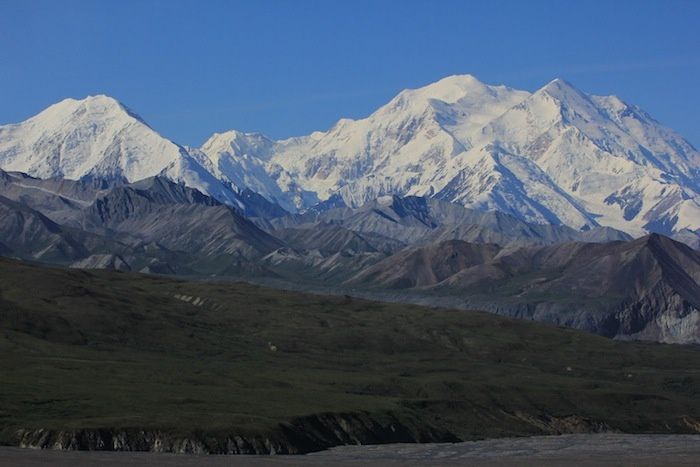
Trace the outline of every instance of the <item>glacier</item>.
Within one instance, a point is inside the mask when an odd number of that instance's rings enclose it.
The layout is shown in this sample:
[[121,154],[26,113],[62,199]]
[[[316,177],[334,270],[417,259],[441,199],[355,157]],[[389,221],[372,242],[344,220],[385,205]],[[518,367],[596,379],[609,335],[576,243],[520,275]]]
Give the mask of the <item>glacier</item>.
[[161,136],[133,112],[110,96],[94,96],[81,100],[67,99],[18,124],[0,126],[0,168],[43,178],[58,177],[72,179],[88,177],[122,178],[131,182],[158,174],[197,189],[229,204],[241,206],[245,189],[253,192],[291,212],[303,212],[331,199],[355,208],[387,195],[422,196],[454,202],[473,209],[502,211],[525,221],[569,226],[582,231],[606,225],[638,237],[652,231],[667,234],[700,230],[700,153],[680,135],[656,121],[645,111],[614,96],[592,96],[557,78],[533,93],[508,87],[484,84],[471,75],[454,75],[418,89],[406,89],[365,119],[341,119],[329,130],[277,141],[258,133],[245,133],[234,130],[213,134],[199,149],[179,145]]

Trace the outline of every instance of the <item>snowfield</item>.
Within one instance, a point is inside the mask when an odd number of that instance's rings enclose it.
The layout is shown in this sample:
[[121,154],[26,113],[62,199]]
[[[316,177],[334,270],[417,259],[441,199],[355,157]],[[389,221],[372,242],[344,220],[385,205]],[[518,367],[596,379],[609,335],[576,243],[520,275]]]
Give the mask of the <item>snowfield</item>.
[[471,75],[450,76],[420,89],[405,90],[364,120],[341,119],[328,131],[275,142],[261,134],[232,131],[214,134],[201,148],[186,148],[164,138],[118,101],[106,96],[64,100],[24,122],[0,127],[0,168],[44,178],[109,177],[133,181],[160,174],[200,190],[230,204],[241,205],[241,192],[248,188],[291,212],[305,210],[334,196],[353,208],[386,195],[414,195],[438,198],[482,210],[499,210],[529,222],[560,224],[585,230],[602,224],[639,236],[651,231],[668,234],[700,228],[700,153],[678,134],[660,124],[641,109],[614,96],[590,96],[558,78],[533,93],[481,83]]

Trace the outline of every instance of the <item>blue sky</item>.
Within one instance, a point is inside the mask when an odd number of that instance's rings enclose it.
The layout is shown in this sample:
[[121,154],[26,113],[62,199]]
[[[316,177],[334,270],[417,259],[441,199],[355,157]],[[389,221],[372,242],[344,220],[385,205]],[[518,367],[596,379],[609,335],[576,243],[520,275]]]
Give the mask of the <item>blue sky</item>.
[[327,0],[187,1],[121,0],[65,1],[0,0],[0,124],[20,121],[61,99],[100,93],[110,94],[128,105],[165,136],[183,144],[200,145],[212,132],[232,129],[261,132],[277,138],[325,130],[341,117],[359,118],[368,115],[402,89],[420,86],[451,74],[472,73],[485,83],[502,84],[533,91],[556,77],[564,78],[586,92],[617,95],[638,105],[700,147],[700,1],[494,1],[397,1]]

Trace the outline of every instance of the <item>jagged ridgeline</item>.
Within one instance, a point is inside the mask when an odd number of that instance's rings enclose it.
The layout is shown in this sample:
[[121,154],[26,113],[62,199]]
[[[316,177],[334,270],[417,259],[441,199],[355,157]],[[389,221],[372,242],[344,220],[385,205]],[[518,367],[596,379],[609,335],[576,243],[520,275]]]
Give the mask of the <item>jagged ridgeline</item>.
[[135,181],[158,175],[180,181],[226,203],[260,213],[277,214],[282,207],[290,213],[339,203],[356,208],[385,195],[432,197],[480,210],[499,210],[527,222],[563,224],[578,230],[605,225],[637,236],[651,232],[669,234],[700,229],[700,153],[672,129],[666,128],[638,107],[613,96],[592,96],[557,78],[534,93],[481,83],[471,75],[448,77],[420,89],[405,90],[364,120],[341,119],[330,130],[275,142],[260,134],[232,131],[214,134],[200,149],[185,147],[163,138],[132,111],[111,97],[103,96],[63,100],[23,123],[0,127],[0,169],[23,172],[41,178],[55,177],[78,179],[87,176]]
[[156,177],[133,183],[88,179],[76,181],[58,179],[40,180],[21,174],[0,172],[0,226],[2,255],[81,268],[95,268],[175,275],[230,277],[271,282],[281,286],[366,296],[384,300],[434,304],[457,308],[480,309],[520,318],[544,320],[591,331],[608,337],[682,343],[699,343],[700,253],[685,245],[655,234],[634,240],[622,231],[599,227],[582,232],[565,226],[528,223],[503,213],[478,211],[441,200],[416,197],[387,197],[358,208],[341,207],[273,218],[246,218],[238,209],[166,178]]
[[698,347],[618,342],[579,331],[476,312],[462,312],[368,301],[355,298],[311,295],[238,283],[196,282],[124,272],[51,268],[0,258],[0,363],[1,443],[25,446],[66,449],[142,450],[208,453],[304,453],[342,444],[464,440],[490,437],[618,430],[634,433],[696,433],[700,424],[700,351]]
[[554,80],[533,93],[481,83],[471,75],[449,77],[419,89],[405,90],[364,120],[342,119],[328,131],[275,142],[260,134],[231,131],[213,135],[200,149],[181,146],[162,137],[131,110],[107,95],[61,101],[22,123],[0,126],[0,255],[76,268],[105,269],[196,277],[233,277],[310,290],[487,311],[575,327],[618,339],[640,339],[674,343],[700,343],[700,197],[700,154],[691,144],[638,108],[614,96],[589,96],[562,80]]

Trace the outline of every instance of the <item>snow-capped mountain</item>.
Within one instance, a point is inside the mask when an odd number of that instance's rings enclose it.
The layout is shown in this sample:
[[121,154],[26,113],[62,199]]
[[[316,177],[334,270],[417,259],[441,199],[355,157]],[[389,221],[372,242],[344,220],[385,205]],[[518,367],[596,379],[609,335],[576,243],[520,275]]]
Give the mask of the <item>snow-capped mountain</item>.
[[186,148],[166,140],[117,101],[104,96],[62,101],[23,123],[0,127],[0,169],[26,172],[34,176],[76,178],[88,176],[122,177],[131,181],[159,174],[192,186],[227,203],[240,203],[240,194],[245,188],[290,211],[304,210],[327,200],[341,198],[346,205],[356,207],[385,195],[414,195],[438,198],[482,210],[499,210],[529,222],[563,224],[579,229],[607,225],[639,236],[650,230],[665,233],[700,230],[700,153],[679,135],[655,121],[642,110],[613,96],[589,96],[562,80],[554,80],[532,94],[502,86],[485,85],[470,75],[452,76],[419,89],[405,90],[367,118],[356,120],[342,119],[328,131],[275,142],[261,134],[232,131],[214,134],[200,149]]
[[39,178],[59,177],[69,179],[96,177],[112,179],[122,179],[131,182],[158,175],[162,175],[210,194],[225,202],[236,204],[237,200],[234,193],[218,179],[206,165],[211,163],[206,156],[198,159],[181,147],[158,134],[137,115],[111,97],[100,95],[78,100],[68,99],[51,106],[37,115],[19,124],[0,126],[0,166],[3,170],[23,172]]
[[[271,177],[299,210],[310,206],[298,194],[301,189],[315,194],[322,201],[338,193],[348,206],[358,206],[384,195],[392,194],[436,197],[478,209],[503,211],[527,221],[568,225],[581,230],[601,224],[639,235],[647,231],[674,232],[685,228],[693,230],[700,228],[700,153],[678,134],[660,124],[639,108],[625,103],[615,96],[588,96],[558,78],[532,94],[502,86],[489,86],[469,75],[449,77],[419,89],[404,91],[367,118],[356,120],[343,119],[328,131],[266,144],[248,145],[239,152],[239,132],[227,143],[225,135],[216,135],[218,145],[230,158],[251,157],[257,159],[267,175],[260,184],[268,187]],[[212,159],[222,152],[207,145],[202,150]]]
[[700,154],[683,138],[662,126],[638,108],[626,104],[616,97],[587,96],[562,80],[554,80],[480,130],[480,145],[491,145],[493,155],[523,183],[529,198],[541,204],[540,214],[549,222],[547,208],[558,219],[574,227],[598,223],[638,234],[645,230],[667,231],[689,227],[697,229],[700,223],[698,188],[700,179]]
[[244,133],[232,130],[221,134],[216,133],[199,149],[188,148],[191,154],[196,154],[200,158],[207,159],[214,175],[219,178],[240,189],[247,188],[278,204],[288,211],[293,212],[300,206],[314,205],[319,201],[316,194],[301,189],[284,169],[269,160],[269,155],[273,153],[276,143],[259,133]]

